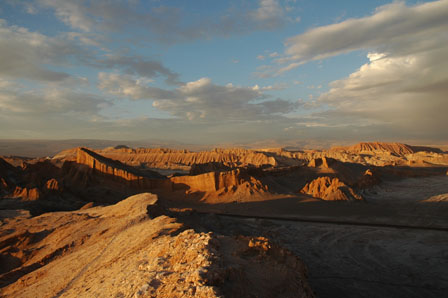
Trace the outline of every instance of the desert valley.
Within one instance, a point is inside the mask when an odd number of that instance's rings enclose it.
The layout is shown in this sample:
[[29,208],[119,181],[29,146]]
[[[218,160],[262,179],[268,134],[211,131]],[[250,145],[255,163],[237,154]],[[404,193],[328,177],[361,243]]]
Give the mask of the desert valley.
[[164,0],[4,0],[0,2],[0,298],[125,297],[318,298],[447,298],[448,292],[448,0],[376,0],[372,1],[284,0]]
[[393,143],[372,142],[321,150],[290,151],[283,149],[217,149],[202,151],[168,149],[130,148],[124,145],[95,149],[80,147],[64,150],[50,157],[34,158],[3,156],[0,160],[1,198],[0,203],[1,239],[1,296],[20,297],[77,297],[81,294],[86,296],[133,297],[221,297],[372,297],[376,296],[441,297],[448,292],[446,248],[448,244],[448,154],[441,149]]

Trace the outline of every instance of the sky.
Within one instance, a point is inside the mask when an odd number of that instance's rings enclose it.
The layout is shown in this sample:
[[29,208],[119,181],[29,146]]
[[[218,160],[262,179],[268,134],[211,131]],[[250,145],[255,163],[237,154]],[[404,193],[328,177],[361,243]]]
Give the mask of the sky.
[[211,1],[207,0],[174,1],[102,0],[89,1],[73,0],[1,0],[0,5],[0,139],[66,139],[161,140],[195,144],[239,144],[272,140],[280,144],[296,140],[366,141],[410,141],[424,144],[448,142],[448,0],[434,1],[370,1],[348,0],[332,1],[276,0]]

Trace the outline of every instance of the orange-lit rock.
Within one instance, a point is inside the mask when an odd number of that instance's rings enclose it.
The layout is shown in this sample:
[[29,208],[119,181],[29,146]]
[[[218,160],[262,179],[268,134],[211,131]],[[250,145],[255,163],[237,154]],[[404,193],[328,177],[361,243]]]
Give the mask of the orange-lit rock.
[[[253,195],[260,195],[268,191],[268,187],[245,171],[240,169],[224,172],[211,172],[194,176],[182,176],[169,178],[173,183],[173,188],[186,188],[188,192],[202,192],[204,197],[209,201],[222,201],[225,195],[229,195],[228,199],[232,200],[231,194],[232,195],[238,194],[240,197],[245,195],[248,200]],[[234,197],[236,201],[237,196]]]
[[37,188],[28,188],[24,187],[24,188],[17,186],[13,193],[13,197],[19,197],[23,199],[24,200],[36,200],[40,198],[41,194],[40,190]]
[[78,148],[76,162],[79,164],[85,165],[92,170],[107,176],[110,178],[120,180],[125,182],[130,186],[143,189],[170,188],[170,182],[157,172],[150,171],[140,172],[134,168],[125,165],[118,161],[107,158],[85,148]]
[[60,185],[57,179],[51,178],[53,179],[48,180],[45,185],[46,190],[50,190],[55,191],[61,190],[61,189]]
[[314,197],[329,201],[343,201],[362,200],[362,197],[354,192],[355,191],[337,178],[331,178],[326,176],[317,178],[307,184],[302,188],[300,192],[306,194],[310,195]]

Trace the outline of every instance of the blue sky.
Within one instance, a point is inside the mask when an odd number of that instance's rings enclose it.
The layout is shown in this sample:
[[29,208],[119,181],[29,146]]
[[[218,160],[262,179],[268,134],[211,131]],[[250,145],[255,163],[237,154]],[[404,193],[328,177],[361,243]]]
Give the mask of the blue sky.
[[295,140],[358,141],[362,140],[409,141],[426,143],[447,141],[447,128],[448,44],[448,1],[312,1],[290,0],[216,1],[105,1],[40,0],[32,1],[11,0],[0,3],[0,138],[26,138],[61,139],[80,138],[130,140],[148,140],[153,139],[198,144],[236,144],[269,141],[287,144]]

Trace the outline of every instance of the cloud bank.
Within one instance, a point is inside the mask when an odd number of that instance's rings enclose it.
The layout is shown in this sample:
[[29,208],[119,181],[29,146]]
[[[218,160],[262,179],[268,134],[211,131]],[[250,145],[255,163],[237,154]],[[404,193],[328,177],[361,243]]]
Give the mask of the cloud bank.
[[313,60],[318,60],[358,50],[370,51],[367,55],[369,61],[349,76],[332,82],[329,91],[322,94],[317,102],[329,108],[325,111],[313,114],[322,125],[336,125],[354,126],[378,137],[391,133],[408,138],[430,138],[439,139],[448,138],[448,118],[445,114],[448,110],[448,101],[446,97],[448,90],[448,1],[443,0],[407,7],[404,2],[397,2],[377,8],[372,16],[356,19],[350,19],[337,24],[319,27],[290,38],[286,42],[285,55],[277,61],[288,64],[278,71],[285,72]]
[[205,121],[228,120],[226,121],[239,120],[262,120],[268,118],[279,117],[284,114],[294,111],[299,106],[299,102],[292,102],[281,99],[270,100],[263,92],[264,88],[258,86],[250,87],[239,87],[229,84],[224,86],[215,84],[208,78],[202,78],[196,81],[185,83],[173,90],[167,90],[150,86],[148,81],[128,75],[121,75],[113,73],[99,73],[99,88],[111,94],[118,96],[127,97],[134,100],[152,100],[154,107],[162,111],[166,111],[175,117],[196,121],[200,120]]

